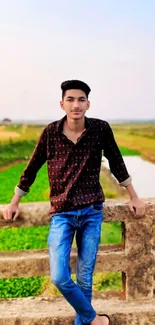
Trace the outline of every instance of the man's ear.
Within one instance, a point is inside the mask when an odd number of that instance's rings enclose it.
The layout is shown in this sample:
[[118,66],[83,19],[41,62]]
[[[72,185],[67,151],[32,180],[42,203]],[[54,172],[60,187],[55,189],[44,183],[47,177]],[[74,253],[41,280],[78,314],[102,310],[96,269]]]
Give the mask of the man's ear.
[[60,102],[60,106],[64,111],[64,103],[62,99]]
[[87,104],[87,111],[90,107],[90,101],[88,101]]

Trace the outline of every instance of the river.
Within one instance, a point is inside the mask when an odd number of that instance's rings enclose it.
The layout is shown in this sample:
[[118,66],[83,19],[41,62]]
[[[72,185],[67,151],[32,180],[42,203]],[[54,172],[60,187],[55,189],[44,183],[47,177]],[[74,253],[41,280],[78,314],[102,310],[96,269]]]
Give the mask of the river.
[[[132,183],[136,191],[141,198],[155,197],[155,164],[152,163],[144,160],[139,156],[124,156],[123,158],[124,160],[129,173],[132,177]],[[108,162],[106,158],[104,157],[103,156],[104,162],[103,161],[104,166],[105,166],[109,168]]]

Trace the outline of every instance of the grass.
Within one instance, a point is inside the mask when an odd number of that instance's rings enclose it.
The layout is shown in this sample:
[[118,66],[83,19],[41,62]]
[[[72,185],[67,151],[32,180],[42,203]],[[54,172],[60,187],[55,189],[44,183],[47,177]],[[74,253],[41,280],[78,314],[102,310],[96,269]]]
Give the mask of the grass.
[[[12,125],[0,126],[0,131],[3,132],[3,136],[0,140],[0,166],[3,166],[10,163],[20,159],[27,160],[31,155],[34,149],[36,143],[44,127],[43,125],[28,125],[24,124],[22,125],[18,124],[14,124]],[[14,138],[14,137],[7,136],[8,131],[13,133],[14,132],[18,133],[19,137]],[[6,133],[6,138],[5,136],[4,138],[5,134]]]
[[138,156],[142,154],[138,151],[138,150],[126,148],[127,147],[120,146],[119,148],[121,152],[122,156],[136,156],[134,155]]
[[[0,229],[0,251],[10,251],[30,249],[42,249],[47,248],[47,238],[49,230],[49,226],[37,226],[33,227],[27,227],[17,228],[11,227],[13,228]],[[103,221],[102,226],[101,239],[100,244],[108,244],[121,243],[121,223],[117,222],[113,223],[114,222],[104,223]],[[74,240],[73,246],[76,246],[75,242]]]
[[[18,183],[21,174],[27,164],[25,163],[20,163],[18,164],[10,167],[0,173],[0,203],[2,204],[9,203],[13,195],[15,185]],[[44,165],[43,165],[39,172],[38,171],[37,177],[34,183],[31,187],[31,189],[28,195],[22,198],[22,202],[30,202],[45,201],[49,200],[49,185],[47,173],[47,168],[46,164]]]
[[12,162],[19,160],[28,160],[30,157],[34,149],[36,141],[35,140],[31,140],[27,141],[28,140],[22,140],[24,141],[20,141],[5,143],[0,143],[0,166],[4,166],[5,164],[9,164]]
[[1,299],[12,298],[12,297],[17,298],[32,296],[38,296],[42,291],[44,289],[45,277],[33,277],[29,278],[19,278],[5,279],[0,279],[0,297]]
[[137,124],[133,124],[127,125],[129,124],[123,125],[113,125],[112,127],[114,132],[115,138],[121,149],[121,147],[123,147],[140,152],[141,156],[149,161],[154,162],[155,164],[155,149],[154,151],[155,145],[155,124],[151,123],[153,124],[148,124],[142,125],[144,124],[135,125]]
[[27,227],[17,228],[11,227],[13,228],[0,229],[0,251],[13,251],[17,250],[34,249],[40,249],[47,248],[47,237],[49,229],[49,226],[38,226],[36,227]]

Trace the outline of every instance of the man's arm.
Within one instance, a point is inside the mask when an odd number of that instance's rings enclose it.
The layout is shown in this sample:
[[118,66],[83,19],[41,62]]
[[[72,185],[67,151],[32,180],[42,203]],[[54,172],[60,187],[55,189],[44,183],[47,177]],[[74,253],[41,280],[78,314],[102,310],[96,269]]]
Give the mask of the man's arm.
[[18,184],[15,188],[15,194],[22,196],[26,195],[29,191],[30,186],[32,185],[36,177],[37,173],[42,166],[45,162],[47,158],[47,128],[45,128],[42,133],[36,145],[28,164],[24,170],[21,176]]
[[130,202],[129,200],[128,204],[130,211],[135,213],[135,215],[140,216],[144,215],[145,211],[145,205],[143,201],[139,199],[139,198],[132,184],[132,179],[128,172],[122,156],[119,149],[114,137],[112,130],[109,124],[106,121],[105,128],[103,134],[103,144],[104,156],[108,159],[110,168],[111,171],[118,181],[121,186],[125,187],[130,197]]
[[10,203],[6,208],[4,211],[3,216],[5,220],[15,220],[18,216],[19,212],[18,207],[21,197],[22,197],[28,193],[30,187],[33,183],[36,177],[38,171],[45,162],[47,158],[47,128],[45,128],[42,133],[36,145],[32,155],[28,164],[21,176],[18,184],[15,188],[15,193]]

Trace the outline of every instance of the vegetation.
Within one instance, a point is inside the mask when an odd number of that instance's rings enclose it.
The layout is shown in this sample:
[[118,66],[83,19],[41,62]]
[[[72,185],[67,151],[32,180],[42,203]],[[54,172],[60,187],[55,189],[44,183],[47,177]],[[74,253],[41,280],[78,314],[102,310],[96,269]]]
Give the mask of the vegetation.
[[30,141],[25,140],[16,142],[17,143],[12,143],[10,139],[9,143],[5,143],[1,144],[0,142],[0,166],[3,166],[12,162],[19,160],[28,160],[30,157],[34,149],[35,145],[36,142],[33,140],[28,140]]
[[15,124],[13,125],[6,125],[0,126],[0,166],[3,166],[12,162],[19,160],[28,160],[32,153],[32,152],[44,126],[38,125],[21,125]]
[[5,279],[0,279],[0,298],[10,298],[14,297],[16,298],[32,296],[36,296],[40,294],[43,289],[45,281],[45,278],[43,277],[38,277],[32,278],[34,277],[30,278],[19,278]]
[[155,149],[154,151],[155,145],[155,124],[151,123],[153,124],[126,124],[114,125],[112,126],[115,136],[116,140],[119,145],[119,146],[123,146],[129,149],[133,149],[136,150],[141,153],[142,157],[150,161],[155,163]]
[[[0,203],[4,204],[5,203],[9,203],[12,197],[14,190],[15,185],[18,183],[20,175],[26,166],[26,163],[19,163],[8,168],[0,173],[0,185],[1,183],[0,190]],[[39,172],[38,171],[37,177],[34,183],[31,187],[31,189],[30,193],[26,196],[22,198],[22,202],[28,202],[45,201],[49,200],[49,184],[47,174],[47,166],[43,165]],[[6,190],[7,187],[7,192]]]
[[142,154],[137,150],[133,149],[131,149],[127,148],[122,146],[119,146],[119,148],[121,152],[122,156],[136,156],[134,155],[138,156]]

